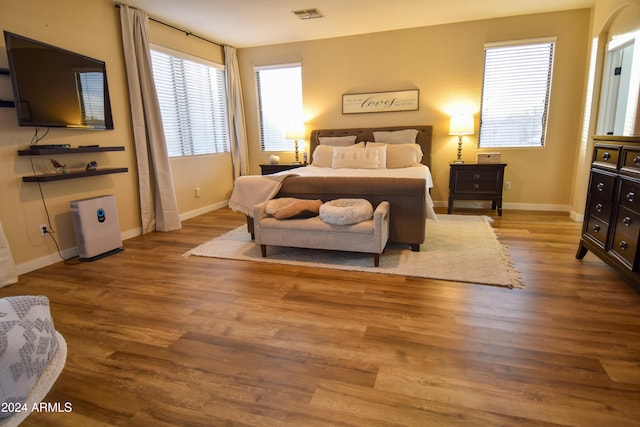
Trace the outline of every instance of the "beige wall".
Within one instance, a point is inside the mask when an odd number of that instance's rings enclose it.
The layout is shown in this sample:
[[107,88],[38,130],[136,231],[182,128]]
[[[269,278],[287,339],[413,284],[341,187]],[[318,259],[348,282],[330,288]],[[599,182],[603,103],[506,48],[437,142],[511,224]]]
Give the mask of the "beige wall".
[[[121,231],[126,238],[140,233],[136,169],[132,139],[128,96],[120,36],[119,12],[109,0],[3,0],[0,15],[0,29],[12,32],[106,61],[115,128],[111,131],[89,131],[52,129],[42,143],[65,143],[73,146],[95,144],[103,146],[124,145],[126,151],[88,155],[51,156],[73,168],[82,168],[88,161],[97,160],[100,166],[129,167],[129,173],[54,182],[42,184],[42,189],[56,238],[65,256],[73,254],[76,243],[71,220],[69,201],[106,194],[115,194]],[[32,174],[29,157],[17,157],[17,150],[28,147],[35,129],[18,127],[14,109],[0,107],[0,198],[0,218],[19,272],[22,273],[59,260],[56,248],[51,239],[40,235],[39,224],[48,222],[37,184],[22,182],[22,176]],[[232,187],[231,157],[227,154],[171,161],[180,213],[189,216],[225,204]],[[181,33],[151,25],[151,40],[218,62],[222,62],[222,49]],[[10,79],[6,76],[0,76],[0,99],[12,99]],[[40,172],[52,172],[49,156],[33,157],[35,168]],[[0,68],[8,68],[3,38],[0,38]],[[195,198],[194,187],[201,187],[201,198]]]
[[[558,37],[554,68],[547,143],[544,149],[502,149],[502,157],[509,165],[506,170],[506,180],[512,181],[512,190],[505,192],[505,203],[513,207],[570,210],[576,148],[579,138],[583,86],[586,66],[590,18],[589,9],[564,12],[477,21],[315,41],[241,49],[239,53],[244,89],[251,155],[252,171],[258,173],[258,164],[268,161],[268,153],[260,153],[257,126],[256,93],[253,72],[253,66],[301,61],[303,70],[303,92],[307,132],[314,128],[389,125],[434,124],[433,173],[435,185],[432,195],[435,201],[446,201],[448,194],[449,163],[456,157],[457,138],[448,135],[449,115],[462,106],[476,114],[476,134],[464,138],[463,160],[474,161],[477,150],[477,123],[479,115],[483,69],[483,45],[487,42],[554,36]],[[420,111],[348,115],[341,115],[341,95],[347,93],[407,89],[420,88]],[[292,160],[292,153],[282,153],[282,161]]]

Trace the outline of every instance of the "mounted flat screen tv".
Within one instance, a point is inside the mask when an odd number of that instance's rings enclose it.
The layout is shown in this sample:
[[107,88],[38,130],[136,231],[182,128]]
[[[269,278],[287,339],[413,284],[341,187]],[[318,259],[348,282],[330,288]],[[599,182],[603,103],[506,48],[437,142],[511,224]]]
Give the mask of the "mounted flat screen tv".
[[77,129],[113,129],[113,124],[107,80],[105,62],[21,36],[5,31],[4,33],[15,104],[19,126],[72,128]]

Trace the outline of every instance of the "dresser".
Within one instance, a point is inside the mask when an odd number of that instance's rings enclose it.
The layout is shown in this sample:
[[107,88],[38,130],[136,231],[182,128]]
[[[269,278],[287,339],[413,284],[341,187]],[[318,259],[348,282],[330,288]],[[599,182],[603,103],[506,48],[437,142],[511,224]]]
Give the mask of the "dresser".
[[492,209],[497,210],[498,216],[502,215],[503,182],[504,176],[504,170],[507,165],[503,163],[451,163],[450,168],[449,189],[448,212],[451,215],[454,200],[492,200]]
[[595,136],[593,154],[582,233],[576,258],[582,259],[589,250],[612,267],[633,284],[636,289],[640,291],[640,254],[638,250],[638,243],[640,236],[640,137]]

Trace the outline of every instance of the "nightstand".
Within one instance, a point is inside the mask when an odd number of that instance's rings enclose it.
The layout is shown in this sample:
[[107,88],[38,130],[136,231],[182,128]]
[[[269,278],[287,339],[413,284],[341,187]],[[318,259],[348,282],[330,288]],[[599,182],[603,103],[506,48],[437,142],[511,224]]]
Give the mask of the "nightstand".
[[296,168],[306,166],[306,164],[261,164],[261,174],[264,175],[271,174]]
[[504,170],[507,164],[501,163],[492,164],[464,163],[451,163],[450,168],[448,211],[449,215],[452,210],[454,200],[492,200],[492,209],[497,209],[498,215],[502,216],[502,201]]

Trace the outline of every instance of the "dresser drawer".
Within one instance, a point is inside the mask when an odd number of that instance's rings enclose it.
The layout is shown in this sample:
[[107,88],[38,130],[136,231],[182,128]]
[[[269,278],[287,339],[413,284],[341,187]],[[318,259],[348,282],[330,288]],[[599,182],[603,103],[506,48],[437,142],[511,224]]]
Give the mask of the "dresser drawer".
[[609,225],[605,222],[591,215],[584,229],[584,233],[600,244],[603,248],[605,247],[608,233]]
[[640,184],[629,180],[621,179],[620,201],[620,205],[640,213]]
[[600,145],[596,144],[594,150],[593,163],[601,167],[613,169],[617,169],[620,156],[621,147],[617,146],[604,145]]
[[621,206],[618,212],[615,225],[614,236],[611,251],[615,253],[622,258],[632,267],[634,264],[636,256],[638,239],[640,235],[640,214]]
[[622,153],[622,157],[621,168],[626,172],[628,172],[640,174],[640,150],[631,148],[623,148]]
[[587,207],[587,214],[590,216],[595,216],[608,223],[610,220],[612,209],[612,203],[614,194],[615,176],[605,174],[600,172],[592,171],[590,183],[589,196],[589,203]]
[[456,171],[454,184],[456,193],[495,193],[500,191],[501,189],[496,187],[502,182],[499,179],[499,171],[493,170],[471,169],[465,169]]
[[489,193],[493,194],[497,192],[496,185],[495,181],[491,182],[483,181],[478,181],[472,182],[468,181],[456,182],[456,191],[458,194],[465,193],[481,194],[482,193]]

